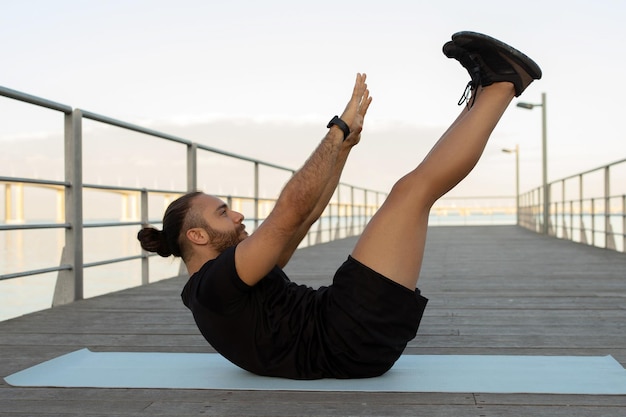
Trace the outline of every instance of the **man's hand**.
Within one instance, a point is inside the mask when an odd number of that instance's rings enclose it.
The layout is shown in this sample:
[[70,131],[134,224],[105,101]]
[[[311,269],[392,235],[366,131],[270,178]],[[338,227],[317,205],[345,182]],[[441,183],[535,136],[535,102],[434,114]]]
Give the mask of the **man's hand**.
[[352,96],[343,113],[340,118],[349,125],[351,133],[345,138],[345,145],[354,146],[360,141],[360,135],[363,128],[364,118],[372,99],[369,95],[369,91],[366,82],[366,74],[359,74],[358,72]]

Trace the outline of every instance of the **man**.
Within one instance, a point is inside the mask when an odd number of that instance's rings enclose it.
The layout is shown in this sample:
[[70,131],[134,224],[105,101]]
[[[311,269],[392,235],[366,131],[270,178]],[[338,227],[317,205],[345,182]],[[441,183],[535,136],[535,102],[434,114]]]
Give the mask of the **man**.
[[192,312],[202,334],[215,349],[235,364],[257,374],[299,379],[372,377],[383,374],[393,365],[417,331],[427,301],[416,288],[425,245],[429,211],[435,201],[461,181],[475,166],[492,131],[514,96],[519,96],[532,81],[541,77],[541,70],[531,59],[515,49],[493,38],[473,32],[458,32],[444,46],[444,54],[459,61],[472,77],[462,99],[468,101],[458,117],[420,164],[396,183],[381,208],[370,221],[347,260],[336,273],[332,285],[316,290],[290,282],[282,270],[311,226],[320,216],[333,194],[350,151],[359,142],[364,120],[371,102],[365,74],[357,74],[352,96],[340,118],[334,117],[328,125],[329,131],[307,161],[284,187],[271,213],[250,237],[243,226],[243,215],[232,210],[218,198],[198,192],[187,194],[171,204],[164,215],[162,231],[147,226],[137,235],[144,248],[164,256],[174,255],[182,258],[191,276],[182,293],[183,302]]

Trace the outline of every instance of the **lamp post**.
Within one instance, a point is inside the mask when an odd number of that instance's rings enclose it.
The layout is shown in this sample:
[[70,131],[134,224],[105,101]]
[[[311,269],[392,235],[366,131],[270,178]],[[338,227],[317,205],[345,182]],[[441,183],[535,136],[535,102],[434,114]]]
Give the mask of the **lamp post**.
[[517,103],[517,107],[531,110],[535,107],[541,107],[542,111],[542,176],[543,198],[543,214],[542,233],[547,235],[549,232],[549,205],[550,201],[547,177],[547,138],[546,115],[546,93],[542,93],[541,98],[541,103],[535,104],[520,102]]
[[516,223],[519,227],[520,223],[520,199],[519,201],[520,195],[520,185],[519,162],[519,146],[520,145],[516,144],[514,149],[503,148],[501,152],[508,153],[515,153],[516,175],[516,189],[515,193],[516,197]]

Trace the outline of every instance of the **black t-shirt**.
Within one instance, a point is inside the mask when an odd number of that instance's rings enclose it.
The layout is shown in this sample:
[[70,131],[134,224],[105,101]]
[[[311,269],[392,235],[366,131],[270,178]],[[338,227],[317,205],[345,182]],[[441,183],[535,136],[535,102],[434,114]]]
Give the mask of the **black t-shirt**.
[[280,268],[276,267],[254,287],[248,286],[238,276],[234,262],[235,246],[226,250],[215,259],[207,262],[201,269],[190,277],[181,294],[184,303],[192,312],[199,329],[208,342],[222,355],[240,367],[256,374],[278,376],[295,379],[312,379],[330,376],[327,356],[331,356],[324,345],[325,333],[322,305],[327,292],[327,286],[316,290],[306,286],[292,283]]

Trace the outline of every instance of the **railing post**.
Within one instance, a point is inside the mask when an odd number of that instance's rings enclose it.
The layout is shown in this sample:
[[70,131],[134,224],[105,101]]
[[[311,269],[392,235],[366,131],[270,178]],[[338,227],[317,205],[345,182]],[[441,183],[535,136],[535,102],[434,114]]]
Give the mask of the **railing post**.
[[64,117],[64,124],[65,138],[64,143],[65,153],[64,157],[65,163],[65,180],[68,184],[65,189],[65,220],[69,225],[65,232],[65,245],[62,256],[61,264],[69,264],[72,269],[59,271],[53,299],[52,306],[66,304],[83,298],[83,219],[82,176],[82,113],[79,109],[75,109],[70,113],[66,113]]
[[74,109],[70,117],[65,116],[65,127],[66,143],[65,147],[66,181],[70,182],[70,186],[65,190],[69,190],[66,206],[66,212],[69,216],[65,219],[72,225],[69,234],[73,242],[70,246],[73,251],[73,256],[74,280],[75,284],[74,291],[74,300],[78,300],[83,299],[84,293],[83,285],[84,283],[83,252],[83,199],[82,174],[83,170],[82,165],[82,112],[78,109]]
[[591,198],[591,245],[595,247],[595,234],[596,230],[595,225],[595,198]]
[[565,180],[561,180],[561,187],[562,191],[561,195],[562,209],[561,215],[562,223],[562,227],[561,227],[564,240],[565,239],[569,239],[568,237],[566,223],[566,191],[565,193],[566,184]]
[[626,253],[626,194],[622,196],[622,236],[623,240],[622,247],[622,251]]
[[543,197],[545,194],[543,193],[543,189],[544,188],[540,187],[538,188],[537,189],[537,212],[542,214],[541,215],[541,223],[537,223],[539,227],[542,232],[540,233],[543,233],[543,224],[544,226],[546,220],[544,216],[543,205]]
[[[541,208],[541,194],[542,190],[541,188],[537,188],[536,190],[535,188],[535,193],[534,199],[536,200],[535,207],[535,220],[534,229],[537,230],[538,226],[540,231],[542,230],[545,219],[543,217],[543,212]],[[541,216],[541,222],[539,222],[539,216]]]
[[533,205],[533,199],[534,191],[532,190],[527,193],[526,198],[526,204],[527,208],[526,219],[528,229],[532,230],[536,232],[537,232],[536,228],[535,227],[535,221],[534,219],[535,217]]
[[524,227],[530,229],[531,222],[530,217],[531,216],[530,209],[530,198],[529,200],[530,195],[529,192],[528,192],[523,195],[523,199],[522,203],[524,208],[523,209],[523,214],[522,219]]
[[528,211],[527,215],[528,221],[528,228],[534,230],[532,231],[539,232],[536,230],[535,223],[535,212],[533,204],[534,200],[534,190],[532,190],[527,193],[527,203]]
[[551,200],[550,189],[550,185],[547,179],[547,106],[546,93],[542,93],[541,109],[542,111],[542,172],[543,194],[543,218],[544,216],[543,232],[546,236],[550,234],[550,204]]
[[[544,225],[546,235],[553,235],[551,234],[557,235],[551,224],[555,223],[556,226],[556,216],[554,223],[551,218],[552,194],[551,196],[552,187],[552,183],[546,184],[546,190],[544,193],[544,197],[546,200],[544,203],[544,211],[546,218],[546,225]],[[556,209],[554,214],[556,215]]]
[[524,215],[526,227],[529,229],[533,228],[533,220],[532,197],[532,190],[525,194],[525,213]]
[[523,226],[523,207],[522,209],[523,201],[523,195],[519,194],[518,194],[517,198],[516,223],[519,226]]
[[606,166],[604,170],[604,211],[605,217],[604,221],[605,243],[605,248],[610,248],[614,250],[615,246],[611,229],[610,216],[611,216],[610,209],[610,167]]
[[518,195],[517,202],[518,200],[517,213],[517,221],[518,219],[517,225],[523,227],[524,225],[524,212],[526,211],[524,208],[524,194],[520,194],[522,195]]
[[579,225],[581,240],[582,243],[587,243],[587,239],[584,224],[584,195],[583,178],[582,174],[578,176],[579,180]]
[[195,142],[187,146],[187,191],[192,192],[197,190],[197,145]]
[[523,227],[527,228],[527,193],[525,193],[520,195],[520,225]]
[[[335,234],[335,240],[338,240],[341,236],[341,198],[340,185],[338,185],[336,189],[337,201],[337,211],[336,209],[337,214]],[[332,218],[332,212],[331,214],[331,220]]]
[[[143,226],[148,226],[149,220],[148,194],[147,190],[143,189],[140,195],[140,212],[141,222]],[[148,252],[142,249],[141,267],[142,279],[142,285],[145,285],[149,283],[149,263]]]
[[570,199],[569,205],[570,217],[569,234],[570,240],[574,241],[574,201]]

